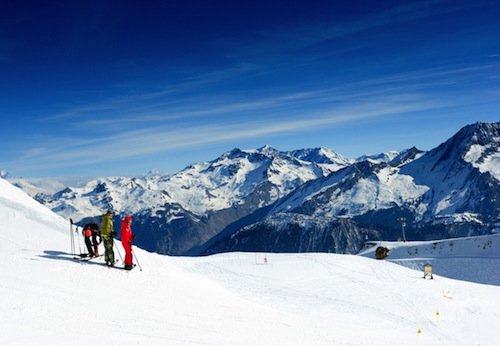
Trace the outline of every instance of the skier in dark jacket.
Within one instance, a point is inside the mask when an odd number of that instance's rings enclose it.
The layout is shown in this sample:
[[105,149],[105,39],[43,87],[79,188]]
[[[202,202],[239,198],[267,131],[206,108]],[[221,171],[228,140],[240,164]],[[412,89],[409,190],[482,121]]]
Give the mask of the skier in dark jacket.
[[84,236],[85,242],[88,252],[88,254],[90,258],[98,256],[98,246],[100,243],[100,239],[99,228],[97,224],[95,223],[89,223],[84,226],[83,231],[82,231]]

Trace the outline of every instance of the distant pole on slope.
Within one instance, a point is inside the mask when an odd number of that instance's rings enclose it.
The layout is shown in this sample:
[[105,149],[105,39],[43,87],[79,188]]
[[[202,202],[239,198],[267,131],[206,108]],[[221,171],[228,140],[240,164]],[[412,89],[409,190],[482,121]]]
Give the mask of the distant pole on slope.
[[406,242],[405,225],[406,227],[406,219],[405,217],[401,217],[396,220],[401,224],[402,230],[402,236],[403,242]]
[[123,258],[119,250],[117,245],[116,245],[113,236],[112,239],[113,245],[120,258],[121,262],[122,260],[122,265],[124,262]]
[[142,270],[142,268],[134,251],[132,251],[133,257],[134,257],[137,264],[141,272]]
[[75,253],[74,237],[73,232],[73,221],[70,217],[70,233],[71,249],[71,253],[74,257]]

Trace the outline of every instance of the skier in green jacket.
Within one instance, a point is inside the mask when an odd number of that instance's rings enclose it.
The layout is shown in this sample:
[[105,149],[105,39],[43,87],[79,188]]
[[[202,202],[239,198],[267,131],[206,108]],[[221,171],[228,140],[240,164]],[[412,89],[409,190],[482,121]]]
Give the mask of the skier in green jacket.
[[113,243],[114,234],[112,218],[114,213],[109,209],[103,216],[102,220],[101,229],[101,238],[104,244],[105,250],[105,261],[108,266],[114,266],[115,260],[114,258]]

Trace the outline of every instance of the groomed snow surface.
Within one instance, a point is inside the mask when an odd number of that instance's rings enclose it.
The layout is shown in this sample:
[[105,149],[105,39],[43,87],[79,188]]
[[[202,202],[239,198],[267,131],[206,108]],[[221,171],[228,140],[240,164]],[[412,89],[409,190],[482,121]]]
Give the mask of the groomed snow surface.
[[143,269],[128,271],[106,268],[101,259],[85,263],[72,259],[70,252],[70,226],[67,222],[0,178],[0,345],[497,345],[500,339],[500,310],[500,286],[455,280],[436,275],[434,280],[423,280],[421,271],[366,257],[328,254],[271,254],[233,253],[197,258],[166,257],[134,249]]

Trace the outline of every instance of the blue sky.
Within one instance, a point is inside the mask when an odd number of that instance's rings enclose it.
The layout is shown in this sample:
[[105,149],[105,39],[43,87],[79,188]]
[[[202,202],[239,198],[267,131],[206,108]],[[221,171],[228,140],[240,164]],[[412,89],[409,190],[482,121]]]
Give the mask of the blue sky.
[[0,148],[0,168],[17,177],[140,175],[152,169],[173,173],[194,162],[210,160],[235,147],[249,149],[269,145],[281,150],[325,146],[349,158],[415,146],[426,151],[443,142],[465,125],[479,121],[492,122],[500,120],[500,3],[496,1],[257,1],[3,1],[0,5]]

